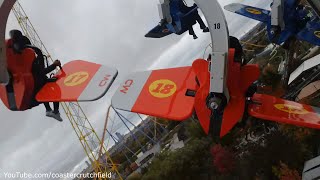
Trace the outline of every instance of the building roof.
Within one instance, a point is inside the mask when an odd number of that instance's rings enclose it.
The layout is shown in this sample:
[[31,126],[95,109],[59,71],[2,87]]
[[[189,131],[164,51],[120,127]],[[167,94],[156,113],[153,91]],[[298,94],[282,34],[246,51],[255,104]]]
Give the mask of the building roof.
[[320,177],[320,156],[319,156],[315,158],[305,162],[304,168],[303,170],[302,179],[305,180],[312,180],[317,178]]
[[314,57],[309,59],[309,60],[304,61],[294,72],[292,72],[289,78],[289,80],[288,84],[290,84],[298,77],[304,72],[320,64],[320,55],[318,55]]
[[320,80],[318,81],[316,81],[311,83],[301,90],[300,93],[299,93],[297,98],[300,100],[309,96],[316,92],[320,89]]

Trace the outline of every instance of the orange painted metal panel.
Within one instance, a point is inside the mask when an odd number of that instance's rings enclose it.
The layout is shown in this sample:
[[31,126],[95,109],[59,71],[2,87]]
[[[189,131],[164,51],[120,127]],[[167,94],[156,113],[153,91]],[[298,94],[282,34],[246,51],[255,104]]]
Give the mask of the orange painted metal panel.
[[[11,40],[6,41],[7,46],[6,50],[8,70],[11,74],[13,79],[12,84],[14,92],[14,99],[16,106],[16,110],[25,110],[30,108],[33,92],[34,86],[34,82],[32,72],[32,64],[35,58],[35,54],[33,50],[28,48],[24,49],[21,54],[14,53],[12,48],[8,48],[13,44]],[[6,105],[6,107],[10,108],[9,105],[6,88],[2,84],[0,90],[1,98],[2,102]]]
[[250,85],[259,78],[260,72],[258,65],[247,65],[243,66],[238,62],[234,62],[234,56],[235,50],[230,48],[229,52],[228,65],[228,78],[227,82],[230,98],[229,102],[224,110],[224,112],[221,126],[220,137],[224,136],[240,121],[244,113],[245,107],[245,98],[246,92]]
[[209,132],[211,114],[211,110],[209,110],[206,104],[206,100],[209,94],[210,82],[210,77],[209,68],[208,70],[209,65],[208,61],[207,61],[203,59],[198,59],[193,62],[192,66],[193,70],[195,73],[197,78],[200,85],[200,86],[195,97],[195,110],[200,123],[200,124],[207,135]]
[[175,120],[183,120],[188,118],[192,115],[194,103],[194,97],[186,96],[187,89],[196,90],[197,87],[195,79],[195,74],[190,66],[188,67],[184,67],[167,69],[159,70],[154,70],[150,75],[139,95],[131,111],[149,115],[161,117],[170,119]]
[[68,63],[63,66],[63,70],[58,72],[56,76],[59,79],[55,82],[51,82],[46,84],[37,94],[36,99],[41,102],[50,102],[73,101],[77,101],[82,92],[84,91],[87,86],[98,70],[102,65],[79,60],[75,60]]
[[259,94],[255,94],[252,99],[254,103],[249,106],[249,115],[266,120],[275,121],[280,123],[293,124],[291,125],[302,126],[312,128],[320,129],[320,117],[318,113],[320,112],[319,108],[314,107],[307,105],[301,104],[296,102],[284,100],[282,99],[267,95]]

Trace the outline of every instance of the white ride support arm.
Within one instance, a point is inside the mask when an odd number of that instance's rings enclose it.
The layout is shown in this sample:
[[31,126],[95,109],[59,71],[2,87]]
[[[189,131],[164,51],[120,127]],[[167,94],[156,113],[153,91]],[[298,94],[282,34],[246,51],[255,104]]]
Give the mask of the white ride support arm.
[[7,71],[6,54],[6,50],[5,37],[7,20],[11,10],[16,0],[0,0],[0,84],[7,84],[9,81],[9,76]]
[[210,30],[212,45],[212,52],[210,74],[210,92],[217,93],[224,93],[228,98],[228,91],[226,81],[227,83],[227,65],[228,65],[227,61],[229,46],[229,34],[227,25],[223,10],[217,0],[194,0],[203,13],[207,21]]
[[284,30],[285,26],[284,21],[284,0],[274,0],[271,9],[271,25],[274,26],[278,26],[282,29],[280,30]]

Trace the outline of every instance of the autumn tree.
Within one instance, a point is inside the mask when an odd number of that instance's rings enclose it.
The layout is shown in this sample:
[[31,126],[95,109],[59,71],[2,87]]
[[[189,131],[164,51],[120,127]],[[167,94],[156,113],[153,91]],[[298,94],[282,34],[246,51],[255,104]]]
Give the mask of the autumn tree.
[[233,153],[228,149],[224,147],[223,147],[219,144],[215,145],[211,148],[211,154],[213,158],[213,163],[219,173],[223,174],[227,174],[232,172],[235,166],[235,157]]
[[300,176],[298,171],[294,169],[290,169],[286,164],[280,161],[280,165],[276,167],[271,168],[273,169],[273,173],[281,180],[300,180],[301,178],[301,176]]
[[155,157],[148,169],[147,173],[141,178],[145,180],[176,179],[192,179],[199,178],[199,176],[204,176],[208,177],[213,171],[212,160],[210,154],[210,139],[206,138],[200,139],[194,139],[190,141],[185,147],[177,150],[173,152],[166,151]]

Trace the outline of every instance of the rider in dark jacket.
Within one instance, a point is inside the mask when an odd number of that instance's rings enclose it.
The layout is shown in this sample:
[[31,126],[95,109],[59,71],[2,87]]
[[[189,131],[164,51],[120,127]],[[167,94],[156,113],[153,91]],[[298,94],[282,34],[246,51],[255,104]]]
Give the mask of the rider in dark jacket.
[[[57,66],[61,66],[61,64],[59,60],[55,60],[51,66],[45,67],[45,61],[44,56],[41,50],[38,48],[32,45],[30,41],[27,37],[22,35],[22,33],[18,30],[11,30],[9,34],[13,42],[13,43],[12,47],[15,53],[22,53],[23,49],[28,48],[32,48],[37,56],[33,62],[32,68],[32,72],[34,79],[34,90],[33,97],[34,101],[31,106],[33,107],[39,104],[40,103],[35,100],[35,96],[46,83],[48,78],[46,74],[47,74],[55,70]],[[49,104],[49,102],[45,102],[43,103],[46,109],[46,116],[54,118],[59,121],[62,121],[62,118],[60,117],[59,108],[59,102],[54,102],[54,110],[52,110]]]
[[[209,32],[209,28],[205,25],[202,19],[196,10],[195,12],[194,12],[190,14],[191,18],[192,19],[196,20],[199,23],[200,27],[203,31],[204,32]],[[195,4],[189,8],[186,4],[184,0],[178,0],[178,3],[179,9],[182,13],[186,14],[188,13],[195,8],[196,8],[197,5]],[[192,24],[191,23],[188,29],[189,29],[189,34],[194,36],[192,37],[195,39],[197,39],[198,38],[195,33],[193,29]]]

